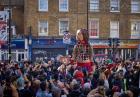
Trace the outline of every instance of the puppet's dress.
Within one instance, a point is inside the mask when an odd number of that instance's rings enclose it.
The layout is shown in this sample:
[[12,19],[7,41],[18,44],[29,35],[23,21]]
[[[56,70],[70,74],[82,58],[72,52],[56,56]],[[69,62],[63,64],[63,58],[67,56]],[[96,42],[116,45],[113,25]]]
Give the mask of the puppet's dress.
[[93,64],[93,60],[92,62],[93,58],[92,60],[93,57],[92,56],[93,52],[92,54],[92,49],[89,43],[82,42],[78,42],[74,47],[73,54],[74,61],[76,62],[77,66],[83,67],[81,68],[84,69],[88,71],[88,72],[92,72],[93,70],[92,66]]

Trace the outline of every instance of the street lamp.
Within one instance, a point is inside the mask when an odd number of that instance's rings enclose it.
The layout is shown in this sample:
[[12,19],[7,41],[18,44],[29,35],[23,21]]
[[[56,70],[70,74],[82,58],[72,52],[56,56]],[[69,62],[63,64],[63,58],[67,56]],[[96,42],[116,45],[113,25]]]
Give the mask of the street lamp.
[[8,13],[9,11],[9,19],[8,23],[9,27],[8,31],[9,35],[8,40],[8,49],[9,57],[8,55],[9,59],[8,57],[9,61],[10,64],[11,60],[11,9],[10,11],[11,7],[11,0],[9,0],[9,5],[8,3],[9,8]]
[[32,39],[30,35],[29,37],[28,43],[29,49],[29,60],[31,63],[32,57]]
[[29,30],[29,38],[28,43],[29,55],[29,60],[31,63],[32,57],[32,27],[30,25]]

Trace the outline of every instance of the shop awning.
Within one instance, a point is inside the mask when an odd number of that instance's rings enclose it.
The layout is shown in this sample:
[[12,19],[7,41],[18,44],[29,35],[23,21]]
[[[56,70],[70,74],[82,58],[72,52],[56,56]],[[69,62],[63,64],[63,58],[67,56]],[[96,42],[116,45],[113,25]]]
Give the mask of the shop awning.
[[[137,49],[138,47],[138,45],[122,45],[117,48],[124,48],[129,49],[127,48],[133,49]],[[105,48],[103,49],[107,48],[111,48],[107,45],[93,45],[93,48],[97,49],[98,48]]]
[[109,46],[105,45],[93,45],[93,48],[109,48]]
[[[25,49],[25,44],[24,39],[15,39],[11,41],[11,49]],[[6,43],[2,45],[1,48],[2,49],[8,49],[8,44]]]
[[128,48],[133,49],[137,49],[139,47],[136,45],[122,45],[118,48],[123,48],[130,49]]
[[33,39],[32,48],[66,48],[66,46],[67,45],[63,44],[62,39],[61,40],[59,39],[51,40],[50,42],[50,39]]

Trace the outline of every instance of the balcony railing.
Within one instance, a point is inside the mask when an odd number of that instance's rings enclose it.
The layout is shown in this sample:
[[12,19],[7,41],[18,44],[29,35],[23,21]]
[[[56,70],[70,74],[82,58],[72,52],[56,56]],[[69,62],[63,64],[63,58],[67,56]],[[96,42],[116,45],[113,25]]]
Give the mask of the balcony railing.
[[[24,0],[11,0],[10,3],[11,1],[10,5],[15,6],[13,5],[19,6],[23,6],[24,4]],[[5,5],[5,6],[9,4],[9,0],[0,0],[0,5]]]

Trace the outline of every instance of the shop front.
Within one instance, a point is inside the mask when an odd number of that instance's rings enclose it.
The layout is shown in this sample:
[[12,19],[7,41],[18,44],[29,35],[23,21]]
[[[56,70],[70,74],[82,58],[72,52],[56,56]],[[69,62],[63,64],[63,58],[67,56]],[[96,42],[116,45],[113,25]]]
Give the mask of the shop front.
[[73,47],[73,43],[72,45],[65,44],[63,43],[63,39],[59,38],[60,39],[51,39],[47,38],[49,39],[33,39],[32,42],[33,40],[32,49],[32,59],[33,61],[37,60],[41,60],[46,61],[49,59],[57,57],[59,55],[64,55],[64,56],[66,55],[66,51],[68,50],[70,54]]
[[[21,62],[19,61],[27,60],[27,53],[28,53],[26,48],[25,50],[25,40],[23,39],[13,39],[11,42],[11,57],[12,55],[11,59],[12,61],[16,61]],[[0,54],[0,60],[3,61],[7,61],[8,59],[8,54],[9,56],[8,50],[8,46],[6,42],[5,44],[3,44],[1,45]]]
[[121,58],[123,59],[136,58],[137,60],[138,56],[138,45],[140,41],[138,40],[120,40],[120,45],[118,47],[114,47],[114,48],[109,46],[108,44],[108,40],[98,40],[100,39],[96,40],[97,39],[93,40],[94,39],[90,40],[90,44],[92,45],[94,54],[92,55],[96,56],[100,54],[103,55],[103,54],[108,56],[109,57]]

